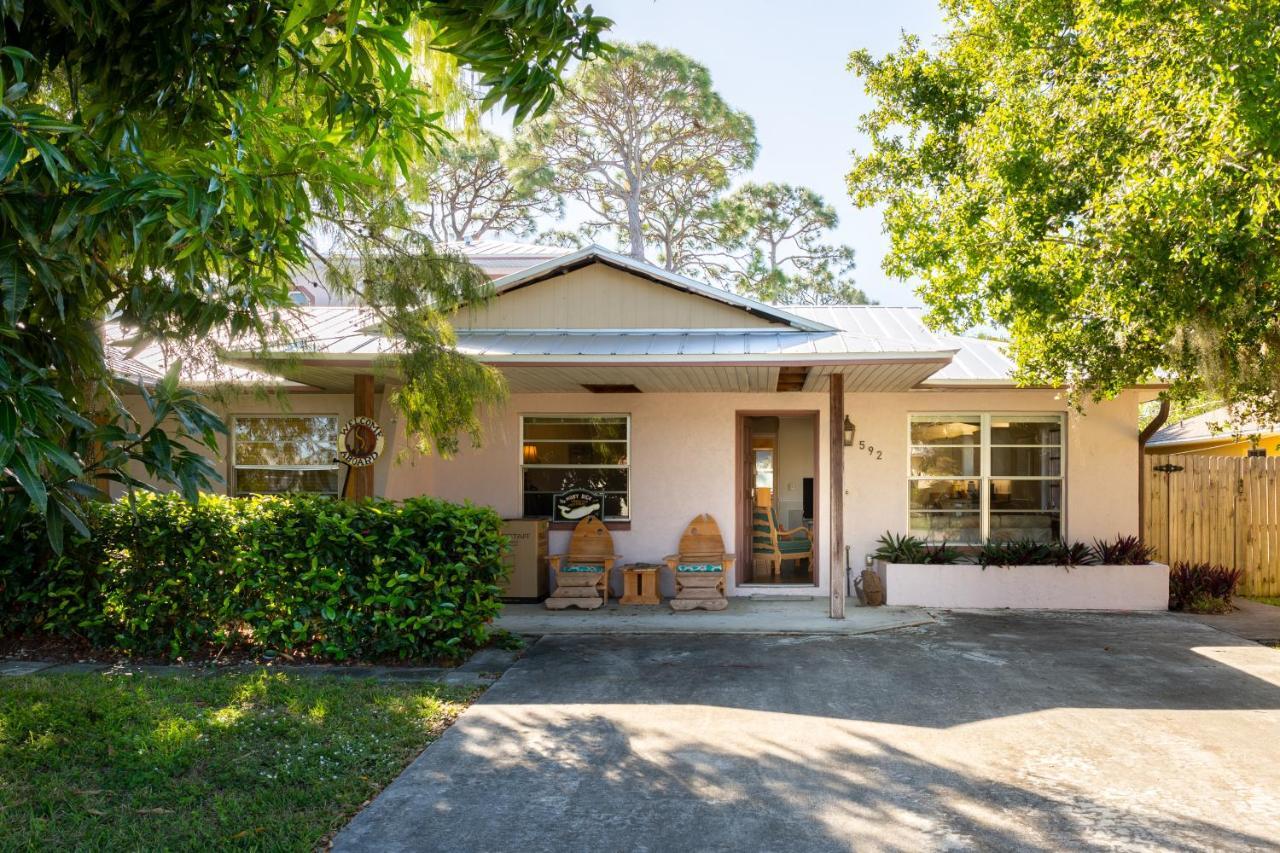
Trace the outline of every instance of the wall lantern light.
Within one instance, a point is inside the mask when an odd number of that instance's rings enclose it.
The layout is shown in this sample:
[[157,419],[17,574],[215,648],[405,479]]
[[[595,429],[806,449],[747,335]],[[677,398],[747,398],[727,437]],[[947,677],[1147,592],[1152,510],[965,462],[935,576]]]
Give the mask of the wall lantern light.
[[844,419],[843,428],[843,442],[845,447],[852,447],[856,431],[856,427],[847,414]]

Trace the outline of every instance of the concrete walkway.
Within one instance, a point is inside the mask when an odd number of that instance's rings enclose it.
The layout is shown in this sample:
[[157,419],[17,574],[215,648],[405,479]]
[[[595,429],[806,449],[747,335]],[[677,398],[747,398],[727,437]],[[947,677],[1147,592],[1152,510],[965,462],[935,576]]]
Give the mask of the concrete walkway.
[[678,613],[665,606],[620,606],[614,603],[594,611],[577,610],[549,611],[540,604],[507,604],[494,626],[518,634],[537,636],[573,634],[662,634],[679,633],[702,634],[830,634],[853,635],[928,624],[934,620],[928,611],[914,607],[859,607],[850,602],[844,620],[830,619],[827,598],[754,600],[735,596],[726,610],[716,612],[702,611]]
[[1280,653],[1176,616],[975,612],[943,615],[931,626],[857,636],[628,635],[544,637],[335,839],[335,851],[607,851],[1275,850],[1280,841]]
[[1188,617],[1217,629],[1248,640],[1273,645],[1280,644],[1280,607],[1252,601],[1242,598],[1234,598],[1232,604],[1238,609],[1224,614],[1187,614]]

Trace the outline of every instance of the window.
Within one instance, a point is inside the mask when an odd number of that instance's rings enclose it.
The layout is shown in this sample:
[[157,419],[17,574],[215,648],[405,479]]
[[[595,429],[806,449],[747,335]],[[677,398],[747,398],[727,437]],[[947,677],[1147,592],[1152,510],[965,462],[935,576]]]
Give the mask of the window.
[[987,539],[1030,539],[1050,542],[1062,537],[1063,459],[1063,420],[1061,415],[1021,415],[979,414],[971,415],[917,415],[910,418],[909,533],[933,541],[977,543]]
[[554,494],[576,488],[602,493],[604,501],[605,520],[630,521],[629,476],[629,415],[529,415],[521,418],[522,455],[521,459],[523,515],[529,518],[551,518]]
[[262,494],[302,491],[337,495],[341,487],[341,465],[336,462],[338,419],[336,415],[242,415],[233,417],[232,440],[233,487],[235,495]]

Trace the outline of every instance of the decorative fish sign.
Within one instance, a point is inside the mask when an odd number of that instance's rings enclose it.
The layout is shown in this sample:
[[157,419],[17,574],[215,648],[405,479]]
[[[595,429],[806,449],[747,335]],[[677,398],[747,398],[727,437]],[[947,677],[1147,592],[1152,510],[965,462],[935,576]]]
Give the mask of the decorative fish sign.
[[603,506],[603,498],[601,494],[581,489],[573,489],[558,493],[554,496],[553,505],[554,512],[553,520],[560,521],[577,521],[591,515],[601,517]]

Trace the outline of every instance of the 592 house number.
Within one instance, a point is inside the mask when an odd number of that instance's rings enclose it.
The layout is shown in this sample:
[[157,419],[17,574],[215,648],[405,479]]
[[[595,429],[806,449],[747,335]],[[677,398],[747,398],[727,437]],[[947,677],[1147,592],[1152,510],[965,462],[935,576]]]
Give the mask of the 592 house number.
[[874,447],[873,445],[869,445],[865,440],[858,440],[858,450],[867,452],[869,456],[871,456],[878,461],[882,459],[883,451]]

